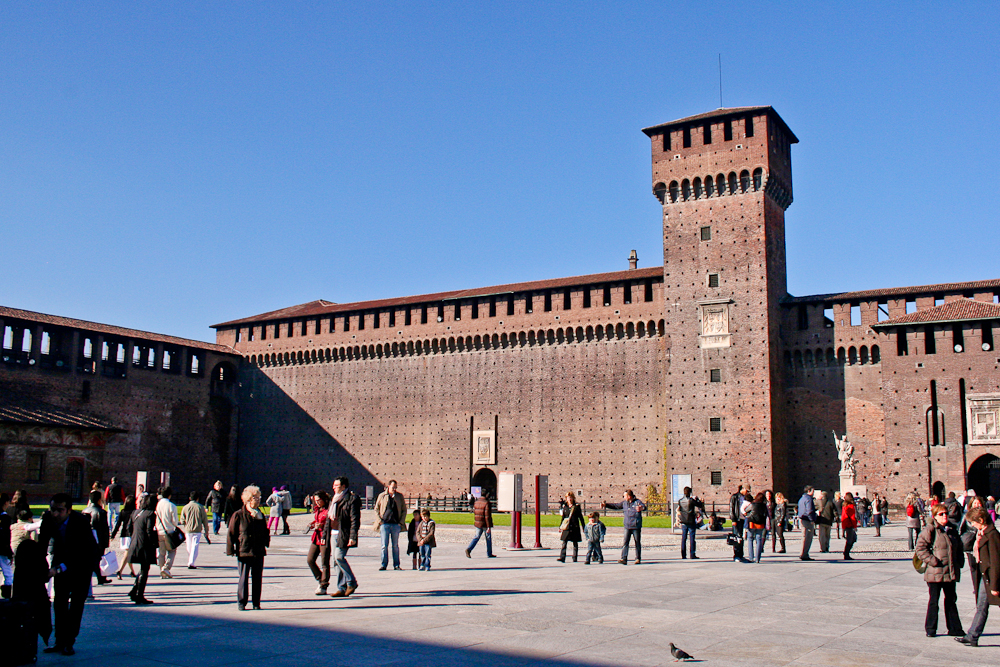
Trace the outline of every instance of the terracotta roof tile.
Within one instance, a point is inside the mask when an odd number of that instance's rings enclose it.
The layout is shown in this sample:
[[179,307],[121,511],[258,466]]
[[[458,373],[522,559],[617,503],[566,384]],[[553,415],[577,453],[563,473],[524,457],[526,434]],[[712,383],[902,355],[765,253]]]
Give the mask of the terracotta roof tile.
[[0,398],[0,422],[88,430],[100,430],[118,432],[126,432],[105,419],[58,407],[42,401],[5,391]]
[[927,296],[935,294],[962,292],[988,291],[1000,289],[1000,279],[926,285],[906,287],[888,288],[838,293],[822,294],[796,297],[788,296],[782,302],[787,304],[794,303],[861,301],[883,297],[918,296]]
[[137,339],[212,351],[221,353],[238,354],[232,347],[137,330],[127,328],[23,310],[4,306],[0,306],[0,319],[13,318],[55,326],[73,328],[120,337]]
[[212,325],[216,329],[227,328],[242,324],[327,315],[338,313],[385,308],[520,292],[562,288],[580,285],[662,277],[663,273],[662,266],[565,278],[511,284],[378,300],[340,304],[322,300],[317,300],[253,316]]
[[947,322],[956,322],[974,320],[1000,320],[1000,305],[969,299],[954,300],[932,308],[921,310],[871,325],[873,328],[898,326],[916,324]]
[[721,108],[714,110],[641,129],[647,136],[651,136],[662,133],[664,129],[673,126],[680,126],[715,118],[720,118],[728,116],[739,116],[754,112],[766,112],[771,114],[779,121],[791,138],[791,143],[798,143],[798,139],[783,120],[771,106],[747,106],[743,107]]

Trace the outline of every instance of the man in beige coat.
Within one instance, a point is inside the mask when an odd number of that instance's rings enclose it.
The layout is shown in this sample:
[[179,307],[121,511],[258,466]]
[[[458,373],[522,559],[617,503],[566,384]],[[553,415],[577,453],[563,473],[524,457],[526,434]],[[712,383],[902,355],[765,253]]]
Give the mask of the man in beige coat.
[[387,570],[389,546],[391,542],[394,570],[401,570],[398,540],[402,524],[405,520],[406,514],[406,504],[403,495],[397,492],[397,480],[390,480],[385,489],[378,497],[375,506],[376,519],[372,529],[380,533],[381,541],[381,562],[380,571]]

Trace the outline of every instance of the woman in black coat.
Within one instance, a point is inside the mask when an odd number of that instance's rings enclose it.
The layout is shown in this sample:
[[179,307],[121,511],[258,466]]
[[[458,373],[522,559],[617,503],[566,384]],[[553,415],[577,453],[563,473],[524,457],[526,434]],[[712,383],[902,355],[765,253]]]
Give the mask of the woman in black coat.
[[142,496],[139,510],[133,513],[130,526],[131,538],[127,557],[128,563],[140,565],[139,573],[128,596],[138,605],[153,604],[144,595],[150,567],[156,561],[158,542],[155,511],[156,497],[151,495]]
[[237,556],[239,576],[237,591],[238,608],[245,611],[248,600],[252,601],[253,609],[260,609],[264,559],[270,539],[270,534],[265,517],[259,508],[261,500],[261,493],[259,487],[251,485],[244,489],[242,495],[244,506],[233,514],[228,526],[227,543],[227,555]]
[[562,508],[561,513],[562,520],[561,525],[561,536],[562,546],[558,562],[565,562],[568,541],[573,543],[573,562],[578,562],[578,555],[579,543],[582,539],[582,529],[585,525],[581,507],[576,502],[574,492],[568,492],[565,497],[566,503]]
[[[136,503],[134,495],[130,495],[125,498],[125,501],[117,517],[110,539],[114,539],[120,531],[121,535],[120,540],[120,548],[127,553],[130,547],[132,531],[132,517],[136,511]],[[126,557],[119,566],[117,573],[118,579],[122,580],[121,573],[127,563],[134,578],[135,575],[135,569]]]
[[233,485],[231,488],[229,493],[224,502],[223,520],[228,527],[233,515],[243,507],[238,486]]

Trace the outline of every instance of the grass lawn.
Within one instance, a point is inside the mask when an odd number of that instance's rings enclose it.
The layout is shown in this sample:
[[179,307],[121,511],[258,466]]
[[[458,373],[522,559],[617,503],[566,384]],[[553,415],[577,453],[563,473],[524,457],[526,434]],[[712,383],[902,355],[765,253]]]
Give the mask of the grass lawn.
[[[431,517],[436,523],[444,525],[473,525],[473,513],[457,512],[431,511]],[[643,517],[643,526],[653,528],[668,528],[671,526],[669,517]],[[541,526],[546,527],[558,527],[561,522],[561,516],[552,514],[543,514],[541,518]],[[493,518],[495,526],[510,526],[511,520],[511,514],[494,513]],[[623,519],[619,516],[605,516],[601,519],[608,527],[623,527]],[[534,526],[534,515],[522,515],[522,528]]]

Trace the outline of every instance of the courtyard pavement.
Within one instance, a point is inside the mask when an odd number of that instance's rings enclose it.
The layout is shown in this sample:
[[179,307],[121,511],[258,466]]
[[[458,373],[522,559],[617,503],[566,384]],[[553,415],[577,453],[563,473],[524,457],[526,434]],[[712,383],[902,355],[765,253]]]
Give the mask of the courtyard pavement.
[[[798,538],[789,539],[787,555],[766,554],[762,564],[737,564],[718,542],[706,543],[700,560],[683,560],[671,545],[645,550],[642,565],[619,566],[615,550],[607,549],[605,565],[555,562],[556,550],[505,552],[506,534],[497,529],[496,559],[486,560],[483,542],[468,560],[462,543],[442,540],[434,554],[431,572],[413,571],[404,553],[403,571],[378,571],[378,540],[369,535],[349,557],[361,587],[347,600],[314,596],[315,583],[303,561],[309,538],[301,533],[274,538],[266,563],[262,611],[238,611],[235,601],[235,562],[224,555],[224,536],[203,547],[198,570],[186,570],[186,548],[179,549],[173,580],[160,580],[153,572],[147,594],[156,604],[138,608],[127,600],[128,580],[96,588],[96,600],[88,603],[74,658],[39,654],[39,664],[142,667],[227,665],[281,667],[397,665],[492,667],[515,665],[661,665],[673,662],[667,645],[672,641],[706,665],[995,666],[1000,664],[1000,610],[995,608],[979,649],[963,647],[945,635],[927,639],[923,627],[927,587],[912,567],[909,554],[895,549],[906,530],[893,525],[879,541],[863,529],[858,560],[847,563],[813,549],[814,563],[797,560]],[[959,608],[965,625],[973,614],[971,583],[959,583]],[[558,544],[550,528],[542,544]]]

